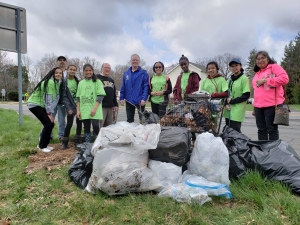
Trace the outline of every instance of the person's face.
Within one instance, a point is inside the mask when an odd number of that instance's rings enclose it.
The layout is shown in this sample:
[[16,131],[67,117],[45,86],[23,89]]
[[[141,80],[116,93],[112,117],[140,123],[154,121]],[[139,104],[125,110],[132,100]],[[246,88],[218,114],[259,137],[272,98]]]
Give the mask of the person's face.
[[64,71],[66,67],[66,62],[67,64],[66,60],[65,60],[61,58],[60,59],[56,61],[57,68],[58,66],[60,68]]
[[68,71],[68,75],[74,77],[76,73],[76,67],[74,66],[69,66]]
[[163,71],[162,66],[160,63],[155,63],[155,66],[154,67],[156,75],[161,75],[162,73],[162,69]]
[[109,76],[109,75],[111,72],[111,68],[109,64],[108,63],[104,63],[106,64],[103,64],[102,70],[102,74],[105,76]]
[[181,63],[179,63],[184,73],[187,73],[189,70],[189,62],[186,60],[184,59],[179,62]]
[[216,76],[218,72],[216,66],[217,65],[211,64],[209,66],[208,64],[207,71],[208,75],[211,77],[215,77]]
[[93,71],[91,67],[87,66],[84,70],[84,76],[87,78],[91,78],[93,74]]
[[137,68],[139,66],[140,62],[140,60],[138,56],[134,55],[131,57],[131,63],[132,67]]
[[240,74],[241,69],[241,65],[236,63],[232,63],[230,66],[230,69],[233,74]]
[[54,79],[58,81],[62,79],[62,73],[63,73],[61,69],[57,68],[59,69],[56,69],[54,75]]
[[261,69],[263,69],[267,67],[268,63],[268,58],[262,54],[259,54],[256,58],[256,65]]

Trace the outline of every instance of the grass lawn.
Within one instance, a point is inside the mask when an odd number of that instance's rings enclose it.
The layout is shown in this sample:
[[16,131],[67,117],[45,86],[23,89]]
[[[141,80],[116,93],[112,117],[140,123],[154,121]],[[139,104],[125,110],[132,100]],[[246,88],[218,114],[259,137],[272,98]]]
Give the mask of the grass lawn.
[[[50,170],[41,170],[28,175],[22,172],[28,164],[28,156],[36,153],[37,141],[41,126],[38,120],[24,115],[24,124],[21,128],[18,123],[18,115],[13,111],[0,109],[0,178],[1,182],[0,195],[0,222],[10,220],[12,224],[146,224],[270,224],[300,224],[300,198],[290,193],[286,188],[277,182],[267,180],[255,172],[249,173],[238,181],[233,181],[229,187],[235,199],[231,200],[215,197],[212,202],[206,203],[202,206],[194,204],[178,203],[171,199],[161,198],[152,193],[130,194],[126,196],[110,197],[103,193],[99,192],[95,195],[84,192],[72,183],[67,174],[69,166],[65,166],[59,169]],[[55,135],[57,131],[55,126]]]
[[294,105],[290,105],[290,109],[291,108],[295,110],[300,111],[300,105],[298,104],[292,104]]

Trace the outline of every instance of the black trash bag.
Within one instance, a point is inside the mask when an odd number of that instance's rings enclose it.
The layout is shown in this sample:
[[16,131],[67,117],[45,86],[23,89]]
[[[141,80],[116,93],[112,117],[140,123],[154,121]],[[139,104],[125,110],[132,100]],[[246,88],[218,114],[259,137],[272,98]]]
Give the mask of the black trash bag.
[[244,135],[227,126],[226,126],[220,136],[222,137],[224,143],[228,148],[230,159],[230,165],[229,174],[231,178],[237,178],[243,175],[247,169],[257,169],[261,174],[266,176],[270,179],[276,180],[281,182],[289,187],[293,193],[300,195],[300,158],[293,148],[284,141],[280,140],[270,141],[252,141]]
[[270,179],[276,180],[286,184],[293,193],[300,195],[300,159],[294,149],[285,142],[281,140],[274,141],[250,141],[249,146],[251,147],[252,155],[252,160],[255,165],[256,169],[266,176]]
[[68,174],[72,181],[79,187],[83,189],[87,186],[90,177],[92,172],[93,166],[93,156],[91,155],[92,143],[85,143],[77,145],[77,148],[79,148],[79,153],[77,153],[76,157],[71,166],[68,172]]
[[149,149],[149,159],[155,160],[163,162],[172,163],[178,166],[184,166],[188,162],[190,157],[191,143],[191,133],[188,129],[181,127],[177,127],[167,126],[165,127],[161,127],[161,131],[158,144],[156,149]]
[[145,110],[143,113],[143,115],[144,119],[143,124],[157,124],[159,121],[159,116],[156,114],[150,111]]
[[219,134],[228,150],[229,154],[230,163],[229,164],[229,177],[235,179],[236,179],[244,175],[247,170],[248,169],[252,169],[253,167],[251,159],[251,150],[248,145],[247,145],[250,140],[249,138],[242,134],[227,126],[224,126],[223,133]]

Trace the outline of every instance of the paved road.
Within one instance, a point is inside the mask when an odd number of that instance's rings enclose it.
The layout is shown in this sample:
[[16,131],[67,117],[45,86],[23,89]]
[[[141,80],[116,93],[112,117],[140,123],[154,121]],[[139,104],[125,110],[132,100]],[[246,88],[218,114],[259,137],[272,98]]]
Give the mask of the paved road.
[[[290,115],[290,126],[280,126],[280,138],[285,141],[289,143],[295,150],[300,156],[300,112],[293,111]],[[254,117],[252,116],[251,112],[246,112],[246,118],[242,125],[242,132],[251,139],[253,140],[257,140],[257,130]],[[15,104],[8,104],[0,103],[0,108],[9,109],[13,110],[17,112],[18,112],[19,108],[18,104],[14,103]],[[126,114],[125,109],[124,107],[120,107],[118,115],[118,121],[126,121]],[[23,108],[23,114],[31,116],[35,118],[32,113],[28,110],[27,106],[24,103]],[[139,123],[139,121],[138,117],[136,112],[135,121]],[[223,123],[221,127],[223,127],[224,123],[224,121],[221,122]]]

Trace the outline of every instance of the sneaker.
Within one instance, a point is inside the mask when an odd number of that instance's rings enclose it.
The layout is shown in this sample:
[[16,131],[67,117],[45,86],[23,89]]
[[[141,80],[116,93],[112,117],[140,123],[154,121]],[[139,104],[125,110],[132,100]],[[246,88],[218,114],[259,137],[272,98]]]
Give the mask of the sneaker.
[[51,152],[51,150],[47,148],[40,148],[38,145],[37,147],[38,149],[43,152],[47,153]]
[[54,148],[50,146],[49,146],[47,146],[47,150],[48,148],[51,152]]

